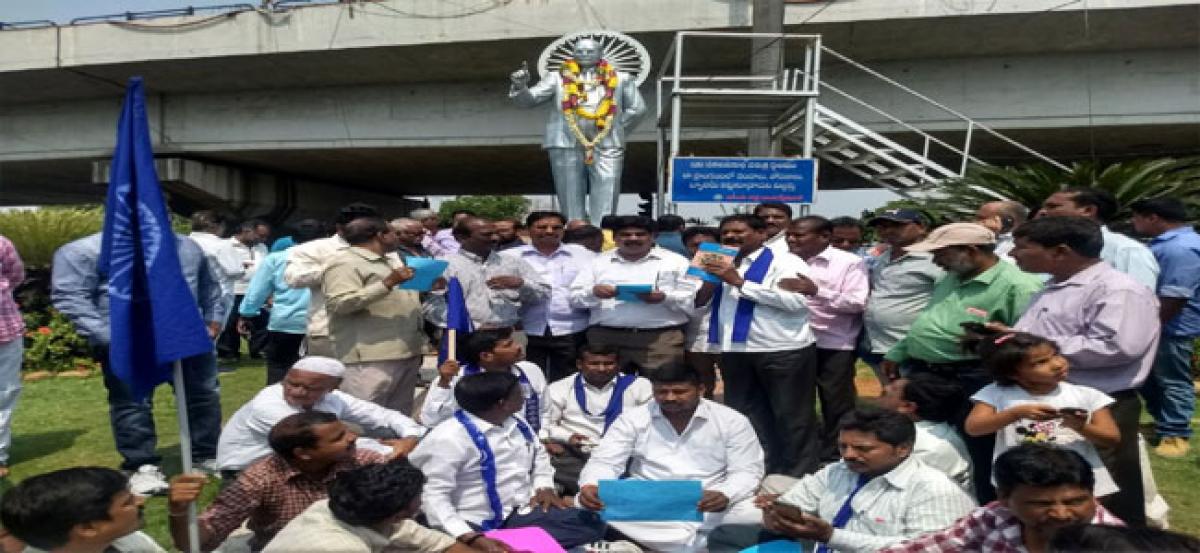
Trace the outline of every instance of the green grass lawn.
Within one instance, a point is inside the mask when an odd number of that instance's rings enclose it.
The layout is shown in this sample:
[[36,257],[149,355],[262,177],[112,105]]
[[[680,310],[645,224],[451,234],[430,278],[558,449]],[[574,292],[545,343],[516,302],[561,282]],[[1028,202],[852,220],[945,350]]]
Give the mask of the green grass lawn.
[[[107,411],[104,386],[99,376],[85,378],[56,378],[26,383],[14,415],[10,482],[61,468],[86,465],[118,467],[121,460],[114,447]],[[164,458],[163,469],[170,476],[180,472],[179,440],[174,397],[171,387],[163,386],[158,389],[154,399],[155,420],[158,433],[158,450]],[[237,371],[220,375],[223,417],[227,418],[261,389],[265,382],[265,366],[261,361],[241,363]],[[146,532],[169,549],[170,539],[167,528],[166,500],[163,496],[147,500],[145,512]],[[218,490],[216,482],[209,485],[201,504],[207,503]]]
[[[62,468],[85,465],[119,466],[120,458],[114,449],[109,425],[103,384],[98,376],[89,378],[59,378],[27,383],[15,413],[11,481]],[[1160,490],[1171,506],[1171,520],[1173,529],[1195,535],[1200,533],[1200,472],[1195,453],[1185,459],[1167,460],[1151,457]],[[223,415],[227,418],[262,387],[265,380],[265,366],[260,362],[240,364],[238,371],[220,375]],[[170,475],[179,472],[178,436],[173,393],[165,386],[159,389],[155,399],[155,415],[159,436],[158,448],[164,457],[164,470]],[[149,499],[146,508],[146,531],[165,546],[170,543],[167,526],[165,497]],[[217,489],[217,483],[212,483],[202,503],[209,501]]]

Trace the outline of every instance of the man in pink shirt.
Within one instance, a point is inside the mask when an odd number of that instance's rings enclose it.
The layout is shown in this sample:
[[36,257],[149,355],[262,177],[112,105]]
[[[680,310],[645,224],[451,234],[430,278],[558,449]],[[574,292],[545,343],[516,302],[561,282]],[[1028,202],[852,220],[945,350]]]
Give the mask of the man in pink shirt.
[[862,257],[831,246],[833,228],[829,220],[820,216],[806,216],[794,220],[787,230],[786,239],[791,252],[809,263],[810,273],[781,283],[792,291],[804,294],[808,297],[810,323],[816,336],[817,358],[817,383],[822,415],[822,455],[827,460],[837,459],[837,430],[840,419],[855,407],[856,392],[854,382],[855,346],[862,327],[862,316],[869,294],[869,277],[865,262]]

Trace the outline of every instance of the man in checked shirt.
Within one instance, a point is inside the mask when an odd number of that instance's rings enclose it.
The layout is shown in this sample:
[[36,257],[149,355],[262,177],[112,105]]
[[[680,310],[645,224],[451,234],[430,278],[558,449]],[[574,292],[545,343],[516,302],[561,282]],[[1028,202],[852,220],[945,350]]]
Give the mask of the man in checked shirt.
[[1093,495],[1094,471],[1085,459],[1074,451],[1049,445],[1028,443],[1006,451],[996,459],[993,466],[999,500],[978,508],[948,527],[881,550],[880,553],[948,553],[964,551],[982,551],[990,553],[1042,553],[1048,550],[1048,544],[1056,531],[1066,526],[1089,523],[1112,526],[1124,526],[1123,522],[1098,503]]
[[[289,522],[317,501],[328,497],[328,488],[339,472],[387,460],[382,454],[355,448],[356,435],[331,413],[320,411],[303,411],[285,417],[272,428],[268,438],[274,453],[258,461],[242,472],[234,482],[220,492],[210,506],[198,517],[200,550],[211,551],[217,548],[244,522],[253,535],[249,543],[251,550],[259,551]],[[206,478],[203,474],[183,474],[173,478],[170,485],[168,511],[172,540],[179,550],[188,552],[187,508],[200,497]]]

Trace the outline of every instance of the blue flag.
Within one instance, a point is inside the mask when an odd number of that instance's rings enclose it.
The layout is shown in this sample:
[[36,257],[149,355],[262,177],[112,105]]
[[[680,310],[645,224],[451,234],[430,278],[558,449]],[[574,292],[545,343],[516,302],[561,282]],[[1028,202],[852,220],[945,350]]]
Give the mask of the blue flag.
[[[461,283],[456,276],[449,279],[445,298],[447,305],[447,330],[453,329],[456,330],[459,345],[473,330],[473,324],[466,303]],[[448,356],[447,346],[449,334],[443,336],[439,350],[438,361],[439,366]],[[465,357],[462,347],[457,347],[455,359],[461,363],[465,363]]]
[[212,351],[213,346],[194,297],[182,273],[176,242],[155,171],[141,77],[130,79],[118,126],[117,142],[111,165],[100,258],[98,263],[99,273],[107,276],[108,284],[111,338],[109,360],[114,375],[129,386],[135,398],[144,399],[158,385],[171,380],[173,361]]

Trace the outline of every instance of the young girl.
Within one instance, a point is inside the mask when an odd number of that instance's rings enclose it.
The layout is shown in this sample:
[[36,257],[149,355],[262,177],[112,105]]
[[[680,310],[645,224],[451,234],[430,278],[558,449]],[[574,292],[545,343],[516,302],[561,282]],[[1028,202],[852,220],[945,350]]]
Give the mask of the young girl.
[[1070,366],[1053,341],[1027,333],[1010,331],[996,332],[974,323],[963,324],[967,331],[963,346],[979,355],[985,368],[994,376],[996,382],[983,388],[971,398],[975,404],[964,425],[965,432],[973,437],[996,433],[994,457],[1023,442],[1043,442],[1071,449],[1079,453],[1095,468],[1094,496],[1100,497],[1117,492],[1118,488],[1099,458],[1095,446],[1113,447],[1120,441],[1120,434],[1109,408],[1114,400],[1098,390],[1065,382]]

